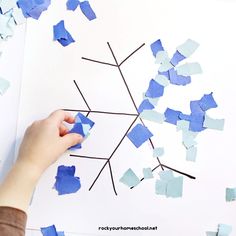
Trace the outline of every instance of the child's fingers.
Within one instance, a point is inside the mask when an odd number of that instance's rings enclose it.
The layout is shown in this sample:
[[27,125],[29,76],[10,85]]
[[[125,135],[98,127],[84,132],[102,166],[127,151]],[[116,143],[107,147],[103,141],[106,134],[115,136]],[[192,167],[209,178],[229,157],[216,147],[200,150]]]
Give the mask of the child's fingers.
[[59,132],[60,136],[63,136],[67,134],[68,132],[68,128],[64,125],[66,124],[61,123],[59,127]]
[[64,149],[66,150],[71,147],[77,144],[82,142],[83,138],[81,135],[74,133],[71,133],[67,134],[62,137],[62,141]]
[[71,124],[75,122],[75,118],[70,114],[69,113],[62,110],[57,110],[53,112],[48,118],[48,119],[52,120],[52,121],[57,123],[57,125],[59,125],[64,121]]

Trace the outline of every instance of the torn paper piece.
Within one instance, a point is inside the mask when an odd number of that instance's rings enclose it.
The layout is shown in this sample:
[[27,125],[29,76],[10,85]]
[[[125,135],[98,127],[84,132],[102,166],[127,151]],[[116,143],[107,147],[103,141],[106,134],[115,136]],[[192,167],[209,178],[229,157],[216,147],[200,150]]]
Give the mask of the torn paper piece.
[[64,20],[61,21],[57,24],[53,26],[54,40],[57,40],[61,45],[65,47],[66,46],[67,46],[72,43],[75,42],[75,41],[67,30],[65,29]]
[[180,177],[176,177],[168,181],[167,185],[166,194],[167,197],[177,198],[182,197],[183,189],[183,176],[178,176]]
[[181,45],[177,47],[177,51],[186,58],[190,57],[197,49],[199,47],[199,43],[196,42],[190,39],[187,40]]
[[65,166],[61,165],[63,166],[59,166],[57,172],[56,181],[54,187],[57,191],[59,196],[60,195],[64,195],[67,194],[76,193],[81,187],[80,178],[74,176],[75,172],[75,166]]
[[191,147],[186,150],[186,160],[189,161],[195,162],[196,160],[197,152],[197,148],[193,146]]
[[162,73],[163,72],[169,71],[172,67],[173,69],[173,65],[170,63],[169,59],[167,59],[163,61],[158,70],[158,71]]
[[[75,133],[79,134],[83,137],[86,138],[83,141],[87,138],[89,134],[89,132],[93,127],[95,123],[87,117],[82,114],[83,113],[78,113],[75,118],[75,123],[71,130],[70,129],[69,133]],[[71,147],[70,149],[80,149],[82,147],[80,143],[76,145]]]
[[217,236],[217,232],[213,232],[207,231],[206,234],[206,236]]
[[184,86],[191,83],[191,77],[189,76],[178,75],[175,69],[173,68],[169,70],[170,83],[176,85],[180,85]]
[[89,21],[96,19],[96,15],[91,6],[90,7],[90,3],[87,1],[82,2],[80,4],[80,8],[83,13],[87,18]]
[[154,149],[153,150],[153,157],[156,158],[164,155],[164,148],[163,147],[159,147]]
[[217,236],[229,236],[231,234],[232,230],[232,226],[224,224],[219,224],[218,227],[218,232]]
[[165,51],[159,51],[159,53],[158,51],[156,55],[156,59],[155,63],[160,64],[161,64],[165,61],[167,60],[168,62],[170,60],[167,52]]
[[123,175],[121,179],[119,181],[124,184],[128,186],[129,187],[133,187],[137,186],[140,182],[139,178],[137,176],[130,167]]
[[205,115],[205,111],[203,111],[200,105],[200,100],[196,100],[194,101],[190,101],[190,106],[191,114],[198,115]]
[[15,23],[15,22],[12,16],[10,15],[6,15],[8,14],[4,15],[0,14],[0,42],[2,38],[2,40],[7,40],[11,37],[12,37],[14,33]]
[[182,55],[179,51],[176,51],[171,60],[170,61],[173,66],[176,66],[177,64],[185,59],[186,59],[186,57]]
[[145,110],[151,110],[155,108],[153,104],[147,99],[146,99],[144,100],[143,100],[138,109],[139,114],[140,113],[144,111]]
[[226,197],[225,197],[227,202],[236,201],[236,188],[226,188]]
[[7,91],[10,86],[10,82],[2,78],[0,78],[0,94],[2,95]]
[[199,63],[186,63],[186,64],[179,66],[176,68],[177,72],[178,75],[189,76],[197,74],[202,73],[202,71],[201,67]]
[[157,53],[161,51],[164,51],[164,48],[163,47],[160,39],[158,39],[158,40],[151,44],[151,49],[154,57],[156,57]]
[[17,4],[21,9],[23,14],[26,18],[31,17],[37,20],[38,20],[41,15],[43,11],[46,11],[51,3],[51,0],[30,0],[32,1],[26,0],[18,0]]
[[146,127],[141,124],[137,124],[127,135],[127,136],[132,143],[138,148],[145,142],[153,136],[153,134],[149,131],[147,127]]
[[145,110],[140,114],[140,118],[153,122],[155,122],[161,124],[164,122],[165,118],[166,117],[162,114],[156,111],[152,110]]
[[178,120],[177,123],[176,130],[178,131],[182,130],[183,131],[188,131],[189,129],[189,121],[185,120]]
[[203,111],[206,111],[212,108],[216,108],[218,106],[213,97],[213,92],[209,94],[205,94],[201,99],[200,98],[199,105]]
[[198,144],[197,143],[195,140],[195,136],[193,136],[191,132],[187,130],[186,130],[184,131],[183,132],[182,137],[182,141],[184,145],[186,148],[186,149],[190,149],[189,148],[194,146]]
[[225,121],[224,119],[215,119],[208,117],[210,116],[205,115],[205,119],[203,125],[206,128],[217,130],[218,130],[222,131],[224,129],[224,125]]
[[191,119],[191,115],[187,115],[182,113],[181,112],[179,116],[180,120],[190,121]]
[[191,114],[191,118],[190,123],[189,130],[195,132],[200,132],[206,129],[207,128],[203,127],[204,119],[205,119],[205,115],[197,114]]
[[12,15],[17,25],[23,24],[26,23],[26,19],[23,14],[20,8],[16,7],[13,9]]
[[172,170],[164,170],[166,171],[161,171],[158,173],[160,177],[160,179],[164,181],[168,181],[174,178],[174,175]]
[[165,87],[169,85],[170,83],[169,79],[165,76],[163,75],[158,74],[155,78],[155,81],[161,85]]
[[65,236],[65,234],[62,230],[61,232],[57,232],[57,236]]
[[148,89],[145,94],[145,96],[152,98],[157,98],[163,96],[164,90],[164,86],[163,86],[157,82],[153,79],[149,82],[149,86]]
[[176,125],[178,120],[180,120],[179,116],[181,112],[179,111],[174,110],[169,108],[167,108],[164,114],[165,116],[165,122],[170,123]]
[[12,9],[17,6],[16,4],[16,0],[1,0],[0,3],[0,7],[2,14],[4,14],[11,10]]
[[161,75],[165,76],[168,80],[170,80],[169,71],[166,71],[162,72],[158,71],[158,74]]
[[80,3],[80,1],[78,0],[67,0],[66,7],[67,5],[67,10],[75,11]]
[[145,99],[143,100],[148,99],[150,103],[154,106],[156,106],[157,105],[160,98],[151,98],[146,96],[144,92],[143,95],[143,99]]
[[152,171],[152,169],[150,168],[143,168],[143,173],[144,179],[149,179],[154,177]]
[[53,226],[43,227],[41,228],[41,232],[43,236],[58,236],[55,225],[51,225]]
[[158,195],[166,195],[167,181],[160,180],[156,180],[155,187],[155,193]]

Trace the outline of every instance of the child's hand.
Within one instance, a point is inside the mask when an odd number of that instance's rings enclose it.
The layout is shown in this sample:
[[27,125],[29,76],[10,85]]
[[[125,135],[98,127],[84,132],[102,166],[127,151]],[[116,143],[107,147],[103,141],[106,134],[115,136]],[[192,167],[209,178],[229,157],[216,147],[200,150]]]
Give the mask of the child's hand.
[[17,162],[25,164],[28,166],[32,167],[33,170],[37,171],[40,176],[44,170],[53,163],[70,147],[77,144],[82,141],[82,136],[77,134],[73,133],[68,134],[68,130],[64,123],[64,121],[71,124],[75,122],[74,118],[68,113],[60,110],[54,112],[47,118],[43,120],[36,121],[27,129],[22,143],[20,148],[19,155]]

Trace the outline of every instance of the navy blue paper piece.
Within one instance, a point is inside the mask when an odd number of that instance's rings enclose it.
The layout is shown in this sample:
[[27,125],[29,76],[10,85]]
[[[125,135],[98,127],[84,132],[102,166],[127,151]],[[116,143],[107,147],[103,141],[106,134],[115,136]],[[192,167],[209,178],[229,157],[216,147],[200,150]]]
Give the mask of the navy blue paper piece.
[[157,82],[153,79],[152,79],[149,84],[149,87],[146,93],[145,94],[146,97],[155,98],[157,98],[163,96],[164,90],[164,86],[163,86]]
[[74,176],[75,172],[75,166],[63,166],[63,165],[58,167],[55,185],[54,186],[57,191],[59,195],[62,195],[74,193],[78,191],[81,187],[80,178]]
[[43,11],[47,10],[50,4],[51,4],[51,0],[18,0],[17,3],[18,7],[21,8],[22,12],[25,17],[26,18],[31,17],[37,20],[38,20],[41,15]]
[[159,40],[158,40],[151,44],[151,49],[154,57],[156,57],[157,53],[160,51],[164,51],[164,49],[162,45],[160,38]]
[[176,66],[177,64],[187,58],[180,53],[178,52],[180,51],[176,51],[171,60],[172,61],[170,61],[173,66]]
[[180,120],[179,116],[181,113],[180,111],[172,110],[174,109],[167,108],[164,114],[166,119],[165,118],[165,122],[170,123],[176,125],[177,125],[177,121]]
[[199,104],[202,110],[205,111],[206,111],[212,108],[216,108],[217,106],[217,104],[214,99],[212,94],[214,93],[209,93],[211,94],[205,94],[201,99],[199,102]]
[[78,0],[68,0],[66,4],[67,8],[67,10],[75,11],[80,3],[80,1]]
[[158,74],[161,75],[165,76],[166,77],[170,80],[170,76],[169,71],[159,72],[158,70]]
[[83,1],[85,2],[81,2],[80,5],[81,10],[85,16],[86,16],[89,21],[96,19],[96,15],[92,8],[91,7],[89,2],[87,1]]
[[146,127],[141,124],[137,124],[127,135],[127,136],[134,145],[138,148],[145,142],[154,135],[149,131],[147,127]]
[[65,47],[66,46],[67,46],[72,43],[75,42],[75,41],[67,30],[65,29],[64,20],[61,20],[59,23],[53,26],[54,40],[57,40],[61,45]]
[[172,84],[178,85],[182,85],[184,86],[190,83],[191,83],[191,78],[190,76],[186,76],[178,75],[175,69],[173,68],[169,70],[169,76],[171,85]]
[[151,102],[147,99],[146,99],[144,100],[143,100],[138,109],[138,112],[141,113],[142,113],[143,110],[151,110],[155,108],[152,103],[149,103]]
[[55,225],[50,226],[41,228],[41,232],[43,236],[58,236]]

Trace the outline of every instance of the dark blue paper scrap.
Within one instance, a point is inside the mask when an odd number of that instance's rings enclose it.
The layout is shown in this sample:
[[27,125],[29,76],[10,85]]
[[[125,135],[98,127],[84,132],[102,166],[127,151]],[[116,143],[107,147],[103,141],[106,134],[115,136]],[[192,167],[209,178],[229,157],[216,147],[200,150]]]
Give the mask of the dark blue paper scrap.
[[90,7],[90,3],[87,1],[83,1],[85,2],[81,2],[80,5],[81,10],[85,16],[86,16],[89,21],[96,19],[96,15],[91,6]]
[[180,120],[184,120],[189,121],[191,120],[191,115],[183,114],[182,111],[179,115]]
[[213,93],[209,93],[211,94],[206,94],[200,99],[199,104],[200,106],[203,111],[206,111],[212,108],[216,108],[217,107],[217,103],[215,101],[213,97]]
[[26,18],[31,17],[37,20],[38,20],[41,15],[43,11],[46,11],[51,3],[51,0],[18,0],[17,3],[18,7],[21,8],[22,12],[25,17]]
[[78,113],[76,116],[75,121],[76,119],[76,123],[79,122],[81,122],[83,124],[87,124],[92,128],[93,127],[95,123],[90,119],[82,114],[83,113]]
[[172,65],[175,66],[180,62],[184,60],[185,59],[187,58],[184,56],[177,50],[173,56],[170,62],[171,62]]
[[44,227],[41,228],[41,232],[43,236],[58,236],[55,225],[50,225],[52,226]]
[[151,103],[150,102],[148,99],[144,99],[146,100],[143,100],[138,109],[138,112],[141,113],[144,111],[142,110],[151,110],[155,108],[153,104]]
[[80,1],[78,0],[68,0],[66,4],[67,8],[67,10],[75,11],[80,3]]
[[160,39],[158,39],[158,40],[151,44],[151,49],[154,57],[156,57],[157,53],[160,51],[164,51],[164,48],[163,47]]
[[191,78],[190,76],[186,76],[178,75],[175,69],[173,68],[169,70],[169,76],[171,85],[172,84],[178,85],[182,85],[184,86],[190,83],[191,83]]
[[155,98],[157,98],[163,96],[164,90],[164,86],[163,86],[157,82],[153,79],[149,82],[149,86],[148,89],[145,94],[146,97]]
[[67,46],[72,43],[75,42],[75,41],[67,30],[65,29],[64,20],[61,20],[59,23],[53,26],[54,40],[57,40],[61,45],[65,47],[66,46]]
[[147,127],[146,127],[141,124],[137,124],[127,135],[127,136],[134,145],[138,148],[145,142],[154,135],[149,131]]
[[199,114],[191,114],[190,118],[191,117],[189,128],[189,130],[190,130],[194,132],[200,132],[206,129],[206,128],[203,127],[204,122],[205,118],[205,115]]
[[54,186],[56,190],[57,190],[59,195],[69,194],[77,192],[81,187],[80,178],[74,176],[75,172],[75,166],[59,166],[57,172],[56,181]]
[[168,108],[167,108],[164,114],[166,119],[165,118],[165,122],[170,123],[176,125],[177,125],[177,121],[180,120],[179,115],[182,113],[179,111],[175,110]]
[[196,101],[190,101],[190,106],[191,114],[198,114],[205,115],[205,113],[202,109],[200,105],[200,101],[198,100],[194,100]]

